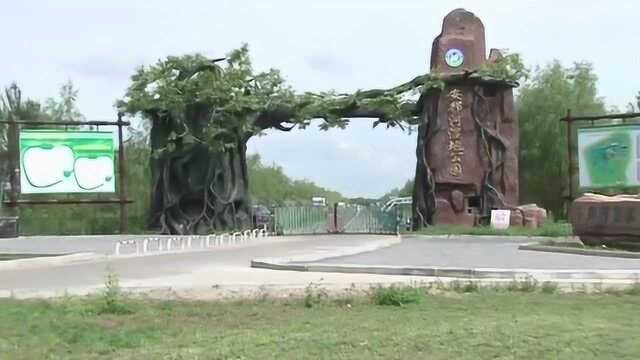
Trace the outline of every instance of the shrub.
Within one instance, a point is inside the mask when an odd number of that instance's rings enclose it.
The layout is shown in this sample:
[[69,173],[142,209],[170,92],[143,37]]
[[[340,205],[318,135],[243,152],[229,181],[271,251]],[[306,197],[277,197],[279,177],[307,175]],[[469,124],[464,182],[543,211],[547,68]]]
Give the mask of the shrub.
[[535,292],[538,287],[538,281],[531,277],[526,277],[523,281],[512,280],[507,287],[507,291],[524,292]]
[[546,281],[542,283],[541,287],[541,291],[546,294],[552,294],[558,291],[558,284],[553,282]]
[[627,295],[640,295],[640,283],[636,282],[630,286],[625,288],[623,292]]
[[306,308],[311,308],[315,305],[321,304],[324,299],[328,298],[328,293],[323,289],[319,287],[320,286],[311,282],[305,289],[305,295],[303,303]]
[[372,299],[375,305],[380,305],[403,306],[403,305],[415,303],[420,303],[424,297],[424,292],[420,289],[413,287],[398,287],[394,286],[386,287],[378,286],[372,290]]
[[113,272],[109,271],[105,280],[105,289],[102,294],[100,304],[98,310],[98,314],[109,314],[120,315],[133,313],[133,311],[123,300],[123,295],[119,283],[119,277]]

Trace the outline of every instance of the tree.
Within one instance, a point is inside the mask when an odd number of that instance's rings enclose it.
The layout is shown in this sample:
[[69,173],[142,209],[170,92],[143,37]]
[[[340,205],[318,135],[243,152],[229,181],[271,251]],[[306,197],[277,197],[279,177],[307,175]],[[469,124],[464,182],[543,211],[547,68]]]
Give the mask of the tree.
[[134,76],[124,99],[118,102],[119,110],[134,115],[140,114],[152,122],[151,139],[152,157],[150,166],[152,173],[151,227],[166,233],[205,233],[214,229],[246,228],[251,225],[248,191],[246,144],[251,137],[269,128],[288,131],[295,126],[306,127],[313,118],[324,118],[323,129],[346,126],[349,122],[345,118],[360,117],[377,118],[375,125],[383,122],[390,126],[414,119],[419,113],[416,103],[402,101],[402,95],[430,83],[430,76],[420,76],[407,83],[391,89],[362,91],[348,95],[331,92],[296,94],[287,86],[277,70],[256,73],[252,68],[247,47],[243,47],[228,54],[228,58],[211,60],[199,55],[171,57],[152,66],[140,68]]
[[249,194],[254,201],[263,205],[272,206],[276,205],[281,206],[285,204],[285,201],[293,201],[297,203],[304,204],[310,203],[313,196],[318,196],[325,197],[329,203],[334,203],[344,199],[340,193],[323,188],[308,180],[294,180],[288,177],[280,166],[274,164],[269,166],[263,164],[258,153],[247,157],[248,178],[252,180],[249,183]]
[[566,125],[558,120],[566,115],[567,109],[571,109],[573,115],[588,115],[601,114],[606,111],[604,101],[597,93],[597,78],[590,63],[579,62],[568,68],[564,67],[557,60],[542,68],[537,68],[532,78],[523,85],[517,98],[517,106],[520,123],[520,193],[522,202],[533,202],[546,208],[559,217],[563,215],[564,197],[568,192],[567,147]]
[[637,95],[635,97],[635,103],[632,102],[628,103],[627,109],[628,107],[628,112],[640,112],[640,90]]
[[48,117],[56,121],[81,121],[85,119],[77,107],[78,90],[74,86],[72,81],[69,80],[61,86],[59,93],[59,99],[50,98],[45,101],[44,111]]
[[412,194],[414,186],[414,179],[409,179],[411,180],[407,180],[403,186],[398,188],[395,188],[390,191],[381,197],[380,200],[385,201],[395,197],[408,197],[412,196]]

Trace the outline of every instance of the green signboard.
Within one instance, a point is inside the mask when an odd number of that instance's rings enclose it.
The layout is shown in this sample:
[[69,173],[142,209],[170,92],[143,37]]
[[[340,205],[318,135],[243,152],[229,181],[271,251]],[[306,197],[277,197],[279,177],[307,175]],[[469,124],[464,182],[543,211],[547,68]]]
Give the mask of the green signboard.
[[77,131],[38,130],[20,130],[20,186],[22,194],[51,193],[96,193],[115,192],[114,155],[114,145],[112,132]]
[[608,126],[578,129],[578,149],[579,183],[581,188],[619,188],[640,186],[640,143],[640,125],[612,125]]

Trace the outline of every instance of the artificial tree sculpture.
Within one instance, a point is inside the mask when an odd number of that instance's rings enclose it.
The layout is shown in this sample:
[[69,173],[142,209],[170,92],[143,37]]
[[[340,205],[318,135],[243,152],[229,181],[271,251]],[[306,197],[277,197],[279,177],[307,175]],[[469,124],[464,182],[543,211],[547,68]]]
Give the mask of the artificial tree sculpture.
[[[243,46],[223,58],[211,60],[199,55],[171,57],[152,66],[140,68],[133,77],[124,99],[118,102],[119,111],[132,115],[141,115],[152,122],[151,135],[152,157],[150,161],[152,176],[151,227],[165,233],[185,234],[204,233],[214,230],[248,228],[251,224],[246,159],[246,145],[249,139],[267,129],[288,131],[295,127],[304,128],[313,119],[324,119],[321,128],[346,127],[349,118],[375,118],[374,126],[383,123],[389,126],[399,126],[403,123],[423,125],[430,114],[423,112],[428,108],[422,99],[433,89],[444,89],[444,83],[438,73],[421,75],[408,82],[392,88],[358,91],[352,94],[338,94],[333,92],[296,94],[284,81],[278,71],[254,72],[250,62],[247,47]],[[481,70],[484,77],[496,75],[511,79],[519,76],[522,68],[517,55],[499,59]],[[420,95],[417,101],[406,100],[408,92]],[[425,176],[425,171],[418,169],[417,176]],[[429,182],[419,182],[425,186],[434,186]],[[419,141],[424,141],[429,137],[421,135]],[[431,193],[432,189],[424,189],[423,194]],[[435,206],[434,202],[425,206]]]
[[152,122],[150,138],[152,151],[150,163],[152,175],[151,227],[165,233],[187,234],[208,232],[214,229],[242,229],[251,226],[246,159],[246,144],[250,138],[267,129],[289,131],[295,126],[306,127],[312,119],[323,118],[322,129],[347,126],[348,118],[360,117],[375,118],[389,126],[396,126],[402,121],[411,122],[419,113],[415,103],[400,101],[403,94],[425,85],[430,76],[422,76],[392,89],[363,91],[348,95],[329,93],[316,93],[295,94],[284,82],[277,70],[257,73],[253,71],[246,46],[230,53],[226,58],[211,60],[199,55],[171,57],[152,66],[141,68],[134,76],[125,98],[118,103],[120,111],[133,115],[139,114]]

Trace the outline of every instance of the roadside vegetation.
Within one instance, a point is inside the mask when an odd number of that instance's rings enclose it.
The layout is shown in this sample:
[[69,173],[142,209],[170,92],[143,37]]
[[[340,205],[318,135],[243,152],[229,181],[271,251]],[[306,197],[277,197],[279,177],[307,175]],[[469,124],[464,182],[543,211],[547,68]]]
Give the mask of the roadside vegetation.
[[249,189],[253,202],[267,206],[306,205],[310,205],[312,197],[318,196],[326,198],[327,203],[332,204],[344,200],[343,195],[338,192],[329,190],[319,186],[308,180],[293,179],[286,175],[283,169],[276,164],[268,165],[264,164],[259,154],[252,154],[247,157],[247,161],[249,184]]
[[282,298],[259,297],[247,300],[219,301],[156,300],[123,296],[113,278],[101,296],[85,298],[68,297],[54,300],[0,300],[0,358],[7,359],[272,359],[421,359],[487,359],[491,358],[532,359],[562,358],[566,359],[603,358],[632,359],[640,357],[640,344],[633,335],[640,331],[636,315],[640,300],[640,287],[634,286],[622,291],[599,288],[589,293],[560,294],[555,284],[530,281],[512,282],[500,287],[479,287],[476,283],[460,281],[447,284],[437,283],[424,286],[374,287],[366,293],[350,292],[340,295],[330,295],[318,285],[310,285],[303,296]]
[[571,224],[564,222],[547,222],[538,228],[534,229],[523,227],[512,227],[503,230],[495,229],[489,226],[484,226],[470,227],[450,225],[438,225],[422,229],[414,234],[429,235],[481,235],[504,236],[530,236],[553,237],[561,237],[572,236],[572,229]]

